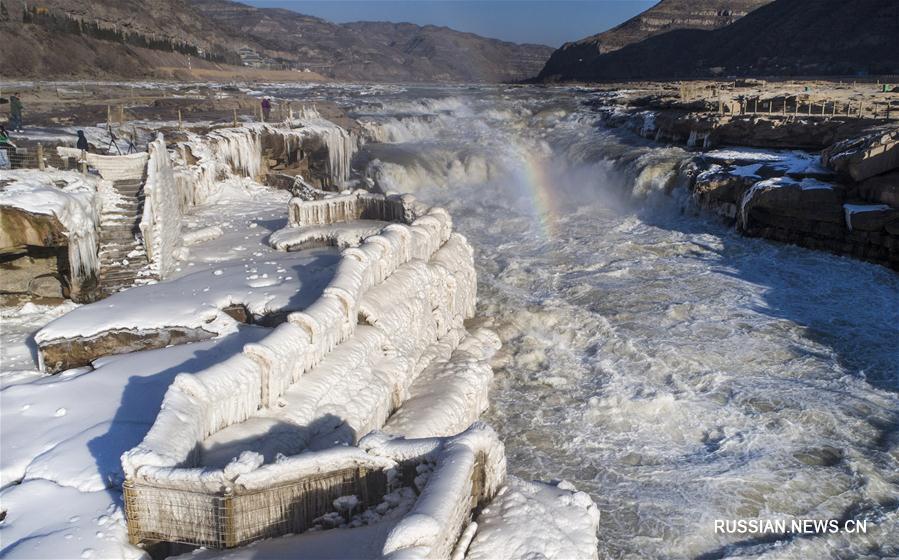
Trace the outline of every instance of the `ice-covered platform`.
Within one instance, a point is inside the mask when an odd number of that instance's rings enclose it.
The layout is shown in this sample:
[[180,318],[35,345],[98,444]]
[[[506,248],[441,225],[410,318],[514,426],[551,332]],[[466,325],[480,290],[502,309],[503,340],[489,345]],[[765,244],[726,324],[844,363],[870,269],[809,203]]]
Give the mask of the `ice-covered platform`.
[[[157,419],[144,441],[123,456],[129,529],[134,541],[161,540],[227,548],[260,538],[306,530],[321,516],[333,512],[335,499],[349,494],[371,507],[381,502],[406,457],[375,455],[357,444],[362,436],[387,425],[396,434],[398,426],[409,425],[415,436],[443,436],[464,431],[487,406],[486,394],[492,374],[486,362],[499,345],[497,336],[484,330],[469,336],[462,323],[474,313],[476,282],[471,249],[463,237],[453,233],[448,213],[438,208],[428,208],[407,197],[354,193],[315,200],[291,202],[291,225],[329,223],[364,218],[394,221],[356,247],[344,249],[332,277],[317,299],[242,353],[197,374],[175,377]],[[476,503],[490,498],[504,477],[504,467],[489,477],[484,470],[504,465],[499,440],[474,454],[485,457],[461,476],[477,489],[463,489]],[[456,512],[442,512],[433,546],[449,550],[472,510],[470,504]],[[436,447],[453,447],[454,440],[429,440],[430,451],[413,456],[434,456]],[[221,512],[231,508],[236,517],[221,524]],[[437,389],[441,394],[437,407],[427,392]],[[459,500],[459,489],[439,499]],[[429,386],[415,385],[418,379],[431,379]]]

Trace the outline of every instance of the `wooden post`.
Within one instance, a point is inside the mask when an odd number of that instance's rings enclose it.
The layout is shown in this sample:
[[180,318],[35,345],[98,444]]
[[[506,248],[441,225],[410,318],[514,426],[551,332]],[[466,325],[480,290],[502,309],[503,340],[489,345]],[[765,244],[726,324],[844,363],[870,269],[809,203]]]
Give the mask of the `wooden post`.
[[111,109],[110,105],[107,105],[107,127],[111,126]]
[[846,117],[848,117],[850,116],[851,106],[851,101],[849,101],[847,102],[846,111]]
[[127,530],[130,544],[137,545],[141,542],[140,530],[136,513],[135,503],[137,500],[134,490],[134,485],[133,480],[127,479],[123,485],[123,498]]
[[237,115],[237,108],[233,109],[233,126],[236,127],[238,126]]
[[82,149],[80,159],[80,165],[81,173],[85,175],[87,174],[87,164],[86,151]]
[[753,114],[757,113],[758,103],[758,98],[756,98],[754,99],[753,110]]
[[233,548],[237,542],[235,533],[233,495],[232,491],[228,488],[222,498],[222,511],[223,515],[222,532],[222,540],[225,548]]
[[179,130],[183,130],[183,122],[181,109],[179,107],[178,112],[178,116]]
[[37,159],[38,169],[42,171],[45,169],[43,147],[42,143],[37,143]]
[[858,118],[860,119],[862,118],[863,108],[863,103],[860,103],[858,111]]

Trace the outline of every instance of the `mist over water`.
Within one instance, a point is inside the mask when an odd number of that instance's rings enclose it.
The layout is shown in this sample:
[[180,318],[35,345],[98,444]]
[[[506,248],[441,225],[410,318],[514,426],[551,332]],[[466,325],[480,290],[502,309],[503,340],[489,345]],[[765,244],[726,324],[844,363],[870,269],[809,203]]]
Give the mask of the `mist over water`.
[[[511,473],[528,479],[567,479],[593,496],[601,509],[600,555],[612,558],[880,558],[899,554],[899,275],[880,266],[738,235],[714,219],[697,214],[673,180],[686,151],[627,141],[600,127],[582,103],[590,94],[581,90],[477,89],[415,90],[360,88],[301,92],[336,100],[362,121],[373,140],[357,157],[356,168],[380,188],[416,193],[419,198],[446,207],[475,248],[479,280],[479,316],[503,338],[487,419],[505,440]],[[714,534],[714,519],[868,519],[868,534],[758,536]]]

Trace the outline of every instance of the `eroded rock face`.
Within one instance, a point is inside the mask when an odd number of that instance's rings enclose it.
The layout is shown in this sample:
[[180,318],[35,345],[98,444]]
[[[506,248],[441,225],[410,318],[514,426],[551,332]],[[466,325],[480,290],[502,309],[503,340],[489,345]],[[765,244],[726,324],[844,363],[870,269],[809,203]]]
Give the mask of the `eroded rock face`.
[[838,188],[811,188],[800,182],[762,182],[753,187],[750,198],[744,201],[743,213],[747,223],[751,221],[753,213],[759,210],[764,210],[771,214],[837,224],[842,224],[844,220],[843,201],[843,190]]
[[611,113],[606,116],[606,124],[613,127],[626,127],[645,137],[682,144],[707,138],[708,146],[750,146],[762,148],[823,150],[837,142],[862,135],[870,123],[851,118],[815,119],[795,119],[788,116],[767,116],[734,114],[724,115],[716,114],[717,107],[707,106],[705,102],[681,103],[671,106],[663,99],[645,100],[642,106],[654,113],[654,125],[648,129],[638,125],[643,123],[643,117],[635,116],[633,111]]
[[9,294],[32,295],[38,297],[65,297],[67,292],[66,283],[59,269],[60,257],[65,258],[65,250],[60,254],[55,254],[51,249],[46,251],[5,256],[0,264],[0,293]]
[[874,208],[863,211],[847,213],[846,219],[848,228],[853,231],[878,232],[885,229],[887,225],[896,220],[899,220],[899,210],[886,207],[879,208],[874,206]]
[[64,233],[65,229],[53,214],[37,214],[13,207],[3,207],[0,211],[0,293],[27,297],[54,298],[70,297],[70,287],[67,245],[68,241]]
[[856,181],[863,181],[872,177],[899,169],[899,129],[888,132],[880,132],[853,139],[837,142],[822,152],[822,163],[837,172],[850,177]]
[[19,208],[3,206],[0,210],[0,252],[5,252],[9,249],[22,249],[28,246],[51,247],[58,247],[67,245],[67,239],[65,235],[65,228],[53,214],[35,214]]
[[858,194],[860,198],[866,202],[882,204],[886,204],[894,208],[899,208],[899,171],[894,171],[886,174],[870,178],[862,182],[858,187]]
[[745,191],[758,181],[759,177],[733,175],[726,171],[702,174],[698,177],[694,186],[693,193],[703,201],[714,202],[739,203]]
[[44,371],[52,374],[68,369],[90,365],[92,361],[103,356],[122,354],[143,350],[161,348],[168,346],[210,339],[216,334],[202,329],[179,328],[161,329],[151,331],[139,330],[113,330],[88,338],[78,337],[44,342],[39,345],[39,352]]

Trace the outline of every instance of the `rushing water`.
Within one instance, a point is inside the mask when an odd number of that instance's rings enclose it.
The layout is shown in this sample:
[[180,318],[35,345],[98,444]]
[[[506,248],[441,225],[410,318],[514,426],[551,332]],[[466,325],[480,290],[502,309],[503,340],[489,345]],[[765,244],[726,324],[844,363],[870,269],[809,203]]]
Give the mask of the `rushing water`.
[[[899,276],[883,267],[738,235],[722,224],[693,210],[680,190],[665,194],[684,151],[627,141],[601,128],[583,102],[592,94],[579,90],[475,89],[437,90],[359,87],[277,91],[281,95],[335,100],[364,122],[373,140],[356,158],[356,169],[382,188],[406,191],[450,209],[458,229],[474,244],[480,283],[479,316],[504,339],[487,417],[505,440],[511,473],[528,478],[569,480],[592,495],[601,508],[600,554],[612,558],[879,558],[899,555]],[[868,534],[790,535],[714,534],[714,519],[867,519]]]

